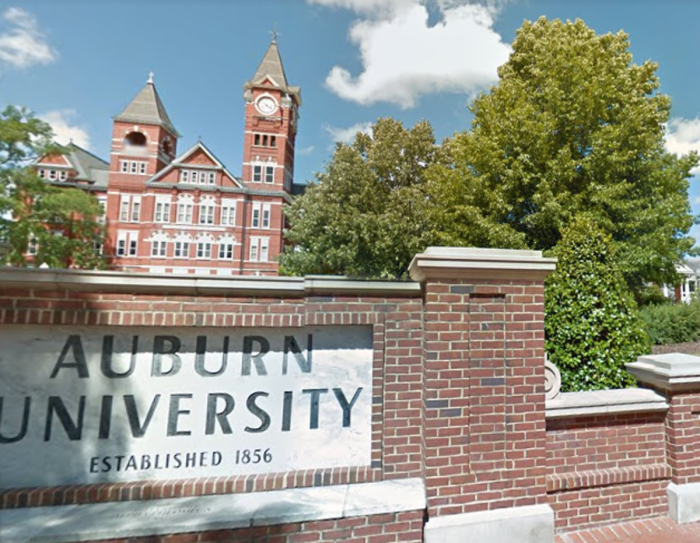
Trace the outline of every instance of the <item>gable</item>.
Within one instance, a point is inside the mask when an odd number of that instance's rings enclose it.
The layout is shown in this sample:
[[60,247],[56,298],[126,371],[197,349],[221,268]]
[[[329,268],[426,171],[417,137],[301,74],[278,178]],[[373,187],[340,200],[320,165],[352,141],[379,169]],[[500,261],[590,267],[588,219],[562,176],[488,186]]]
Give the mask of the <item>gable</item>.
[[215,162],[211,157],[200,148],[193,151],[189,156],[184,157],[180,162],[181,166],[191,165],[219,167],[220,165]]
[[38,165],[49,165],[60,166],[73,167],[65,155],[57,154],[52,155],[45,155],[40,158],[36,163]]

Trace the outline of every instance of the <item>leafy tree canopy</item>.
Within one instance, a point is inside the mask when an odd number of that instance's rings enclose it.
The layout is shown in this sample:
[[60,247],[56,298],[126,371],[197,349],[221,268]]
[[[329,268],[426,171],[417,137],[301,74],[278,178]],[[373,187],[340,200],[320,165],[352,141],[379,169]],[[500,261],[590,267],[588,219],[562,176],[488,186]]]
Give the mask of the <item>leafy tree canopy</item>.
[[10,106],[0,113],[0,235],[9,242],[11,248],[5,260],[12,265],[23,266],[28,264],[27,253],[31,246],[37,250],[31,259],[34,265],[46,264],[58,268],[74,267],[87,268],[104,268],[104,259],[95,251],[95,245],[104,243],[104,227],[96,220],[102,213],[101,205],[93,196],[79,189],[53,187],[37,176],[29,166],[33,160],[45,155],[63,153],[67,150],[51,142],[52,132],[49,125],[33,116],[29,111]]
[[426,184],[426,171],[441,158],[440,148],[435,143],[433,132],[428,122],[420,122],[408,130],[398,121],[386,118],[377,121],[372,127],[371,134],[358,133],[351,145],[338,144],[331,160],[317,176],[317,183],[309,185],[305,194],[296,198],[286,211],[290,226],[285,235],[293,245],[281,255],[280,262],[283,273],[301,275],[316,273],[388,278],[405,276],[411,257],[429,244],[431,232],[428,222]]
[[475,117],[470,131],[457,135],[446,144],[451,162],[435,169],[430,188],[437,206],[431,212],[433,225],[442,244],[492,246],[549,250],[559,244],[562,230],[581,214],[586,214],[619,245],[618,257],[621,271],[631,286],[638,287],[645,281],[674,281],[676,264],[695,242],[688,234],[693,222],[687,195],[689,171],[698,163],[695,153],[679,158],[664,150],[664,124],[669,118],[670,98],[658,92],[657,65],[648,61],[640,65],[633,64],[626,33],[597,35],[581,21],[569,22],[541,18],[536,23],[526,22],[518,32],[509,61],[499,69],[499,84],[476,99],[471,109]]
[[558,258],[557,270],[547,278],[545,293],[545,320],[546,348],[552,362],[561,370],[563,391],[617,388],[634,385],[635,380],[626,370],[624,364],[633,361],[640,355],[648,352],[650,344],[634,300],[620,272],[615,247],[610,236],[602,231],[591,218],[577,218],[564,230],[562,239],[554,252]]

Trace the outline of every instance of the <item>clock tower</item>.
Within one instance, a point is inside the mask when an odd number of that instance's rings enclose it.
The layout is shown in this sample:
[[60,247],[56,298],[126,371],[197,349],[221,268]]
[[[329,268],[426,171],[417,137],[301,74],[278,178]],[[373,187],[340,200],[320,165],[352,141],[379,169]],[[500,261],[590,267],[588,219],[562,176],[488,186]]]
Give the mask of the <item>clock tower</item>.
[[272,40],[252,79],[244,85],[245,113],[245,125],[242,180],[248,189],[279,192],[290,194],[292,190],[294,165],[295,141],[301,96],[299,87],[289,86],[278,49],[276,34]]

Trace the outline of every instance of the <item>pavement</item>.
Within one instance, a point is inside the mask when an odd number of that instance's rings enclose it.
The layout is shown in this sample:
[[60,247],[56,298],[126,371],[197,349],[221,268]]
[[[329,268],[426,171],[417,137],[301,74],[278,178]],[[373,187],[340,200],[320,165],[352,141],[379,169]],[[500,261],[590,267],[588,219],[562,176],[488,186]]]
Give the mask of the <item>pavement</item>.
[[558,535],[555,539],[556,543],[700,543],[700,523],[695,523],[679,525],[670,519],[665,517],[654,518],[634,521]]

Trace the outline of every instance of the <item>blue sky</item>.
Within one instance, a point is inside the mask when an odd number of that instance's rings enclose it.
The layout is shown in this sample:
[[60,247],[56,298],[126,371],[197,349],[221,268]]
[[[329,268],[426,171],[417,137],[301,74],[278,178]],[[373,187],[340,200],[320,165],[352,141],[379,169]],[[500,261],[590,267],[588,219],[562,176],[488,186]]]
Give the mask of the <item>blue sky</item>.
[[[523,19],[551,18],[582,19],[599,33],[627,31],[636,63],[649,59],[658,62],[662,91],[670,95],[673,103],[668,145],[675,153],[700,148],[700,78],[697,31],[700,3],[687,0],[570,0],[512,0],[483,3],[460,0],[176,0],[3,0],[0,4],[0,105],[24,105],[51,122],[60,136],[73,138],[100,156],[108,158],[112,115],[118,114],[145,83],[150,70],[154,72],[157,88],[177,129],[183,134],[178,150],[184,151],[200,137],[234,173],[239,173],[242,151],[242,84],[252,76],[271,38],[270,31],[276,22],[280,50],[289,82],[302,88],[303,103],[297,145],[296,182],[308,180],[330,159],[334,141],[345,139],[382,115],[398,118],[409,126],[424,118],[430,121],[439,140],[469,126],[470,118],[466,105],[473,96],[496,81],[496,67],[506,59],[510,45]],[[690,194],[694,211],[700,214],[700,184],[693,179]]]

